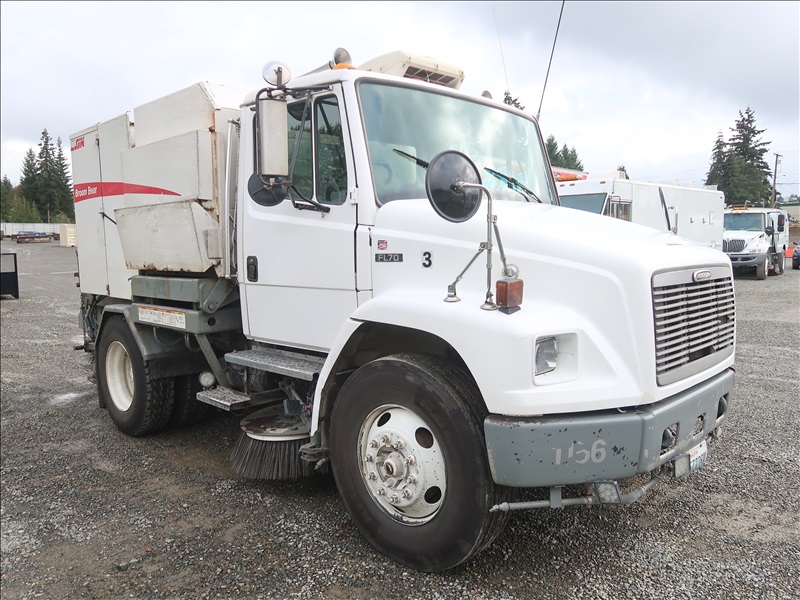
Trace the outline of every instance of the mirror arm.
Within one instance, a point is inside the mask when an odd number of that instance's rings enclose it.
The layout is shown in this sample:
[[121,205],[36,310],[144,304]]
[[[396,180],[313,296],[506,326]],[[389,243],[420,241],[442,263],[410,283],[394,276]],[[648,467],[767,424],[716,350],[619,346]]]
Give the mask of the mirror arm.
[[459,302],[460,300],[456,293],[456,286],[458,282],[460,282],[464,275],[478,257],[486,248],[485,243],[481,243],[477,252],[462,271],[457,277],[452,284],[448,285],[446,298],[443,300],[446,302]]

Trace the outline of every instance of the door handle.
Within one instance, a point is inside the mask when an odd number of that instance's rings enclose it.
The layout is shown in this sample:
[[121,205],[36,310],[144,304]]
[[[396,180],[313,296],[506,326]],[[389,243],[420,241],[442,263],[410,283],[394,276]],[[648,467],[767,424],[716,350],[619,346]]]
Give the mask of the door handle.
[[258,261],[257,257],[253,256],[248,256],[246,266],[247,273],[247,277],[248,281],[254,282],[258,280]]

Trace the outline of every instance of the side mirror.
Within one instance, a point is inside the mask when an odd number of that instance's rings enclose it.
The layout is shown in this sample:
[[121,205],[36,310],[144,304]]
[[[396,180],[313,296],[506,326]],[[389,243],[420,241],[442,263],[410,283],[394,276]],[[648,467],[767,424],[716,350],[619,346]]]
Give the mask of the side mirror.
[[444,151],[435,156],[430,162],[426,174],[425,184],[428,198],[435,211],[443,218],[449,221],[459,223],[469,220],[476,213],[480,206],[482,193],[481,189],[471,187],[465,188],[459,184],[464,183],[481,185],[481,181],[477,167],[465,154],[457,151]]
[[774,234],[774,228],[771,226],[769,226],[765,228],[765,231],[766,235],[771,236]]
[[288,152],[288,106],[285,100],[272,98],[266,95],[259,95],[256,101],[256,114],[259,176],[264,179],[277,178],[285,178],[289,175]]

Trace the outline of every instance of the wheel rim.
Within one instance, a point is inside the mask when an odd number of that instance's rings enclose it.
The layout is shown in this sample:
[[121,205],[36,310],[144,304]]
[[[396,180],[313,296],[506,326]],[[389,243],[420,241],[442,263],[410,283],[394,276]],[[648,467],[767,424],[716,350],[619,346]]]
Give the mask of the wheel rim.
[[133,402],[134,388],[134,381],[133,370],[130,358],[126,349],[122,343],[115,341],[109,345],[106,360],[106,377],[109,394],[113,403],[117,409],[123,412],[129,410]]
[[446,490],[446,468],[442,450],[431,429],[420,416],[405,407],[385,405],[373,411],[362,424],[359,434],[358,452],[363,483],[380,508],[397,521],[410,525],[419,525],[429,521],[435,517],[442,505]]

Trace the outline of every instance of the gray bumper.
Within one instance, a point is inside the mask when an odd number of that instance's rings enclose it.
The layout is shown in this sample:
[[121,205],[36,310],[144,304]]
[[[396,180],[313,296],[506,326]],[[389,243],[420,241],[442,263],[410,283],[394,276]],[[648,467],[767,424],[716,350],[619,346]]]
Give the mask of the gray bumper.
[[[619,480],[650,472],[701,442],[713,432],[726,418],[734,382],[734,370],[729,369],[709,380],[664,401],[625,412],[607,411],[569,415],[557,415],[537,418],[490,415],[484,422],[487,449],[493,479],[496,483],[514,487],[540,487],[586,483],[602,480]],[[662,454],[664,431],[669,428],[675,433],[674,440]]]
[[728,254],[733,268],[750,268],[759,266],[767,261],[767,254]]

